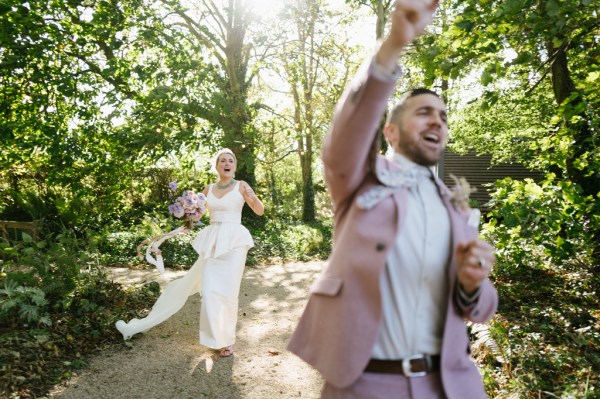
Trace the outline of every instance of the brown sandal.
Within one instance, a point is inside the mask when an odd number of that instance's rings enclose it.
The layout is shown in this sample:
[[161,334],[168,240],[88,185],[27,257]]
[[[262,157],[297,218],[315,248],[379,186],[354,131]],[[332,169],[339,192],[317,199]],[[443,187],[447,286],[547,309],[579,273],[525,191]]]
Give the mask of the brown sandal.
[[228,357],[232,355],[233,353],[233,345],[231,345],[220,349],[219,354],[220,357]]

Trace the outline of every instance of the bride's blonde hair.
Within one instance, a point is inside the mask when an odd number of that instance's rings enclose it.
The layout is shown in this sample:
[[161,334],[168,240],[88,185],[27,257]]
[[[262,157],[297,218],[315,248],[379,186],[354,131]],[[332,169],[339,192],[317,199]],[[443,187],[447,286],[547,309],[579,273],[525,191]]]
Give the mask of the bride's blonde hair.
[[214,173],[218,173],[216,168],[220,157],[224,154],[228,154],[232,156],[234,160],[235,165],[237,166],[237,159],[233,151],[228,148],[222,148],[214,155],[212,165],[212,170]]

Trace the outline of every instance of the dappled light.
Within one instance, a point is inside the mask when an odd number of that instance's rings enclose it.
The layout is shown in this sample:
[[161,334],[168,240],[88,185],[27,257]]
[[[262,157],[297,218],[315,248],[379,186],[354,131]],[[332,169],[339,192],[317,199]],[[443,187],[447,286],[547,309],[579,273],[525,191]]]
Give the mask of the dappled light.
[[[56,387],[51,396],[64,399],[80,397],[84,394],[100,397],[152,398],[155,392],[177,392],[182,396],[203,392],[209,397],[222,397],[251,399],[301,397],[316,398],[323,382],[320,376],[306,364],[286,350],[286,345],[306,301],[308,288],[325,265],[322,261],[303,263],[284,263],[250,268],[246,268],[242,282],[235,354],[229,358],[219,358],[214,351],[199,345],[197,336],[199,323],[200,295],[193,295],[181,311],[165,322],[146,333],[134,336],[130,343],[101,353],[90,363],[90,369],[71,379],[63,386]],[[131,270],[128,279],[124,270],[110,268],[109,272],[112,278],[128,286],[156,281],[162,284],[178,277],[183,272],[166,270],[162,277],[155,269]],[[156,377],[144,380],[143,375],[158,375],[167,370],[170,378]],[[130,381],[145,380],[142,387]]]
[[[378,83],[399,77],[385,113],[405,91],[418,87],[433,89],[446,104],[449,141],[434,170],[442,180],[458,169],[478,191],[476,197],[463,198],[464,205],[481,209],[480,237],[493,245],[496,262],[488,277],[500,296],[497,315],[485,326],[468,326],[475,360],[483,376],[486,393],[491,399],[598,398],[600,394],[600,45],[598,0],[441,0],[426,31],[401,52],[399,76],[372,62],[378,39],[387,36],[394,0],[253,0],[35,1],[1,0],[0,5],[0,398],[144,398],[168,397],[264,399],[317,398],[323,382],[320,375],[285,349],[309,297],[310,287],[325,268],[332,251],[334,219],[355,205],[356,190],[334,207],[322,155],[337,103],[362,63]],[[239,300],[235,354],[224,359],[198,343],[201,295],[194,293],[180,311],[160,325],[123,343],[115,321],[146,317],[166,284],[185,275],[199,257],[190,243],[211,220],[197,212],[187,223],[190,231],[146,248],[164,274],[137,256],[137,247],[184,227],[173,186],[196,193],[219,181],[212,158],[215,150],[229,147],[238,157],[232,180],[245,182],[264,203],[258,214],[245,205],[241,220],[256,244],[248,254]],[[372,85],[355,86],[347,98],[360,104],[370,99]],[[442,150],[443,140],[428,130],[427,144]],[[374,180],[393,198],[383,174]],[[395,151],[383,138],[381,156]],[[365,118],[355,118],[351,127],[362,126]],[[381,211],[388,196],[371,209]],[[366,227],[360,237],[372,239]]]

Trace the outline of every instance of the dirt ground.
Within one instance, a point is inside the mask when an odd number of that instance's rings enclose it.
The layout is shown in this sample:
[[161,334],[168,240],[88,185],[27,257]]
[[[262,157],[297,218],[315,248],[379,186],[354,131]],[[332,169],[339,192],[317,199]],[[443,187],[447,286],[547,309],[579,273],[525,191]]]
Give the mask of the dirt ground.
[[[306,301],[308,289],[323,268],[322,262],[292,263],[246,268],[241,288],[237,338],[234,355],[228,358],[219,358],[214,351],[199,344],[198,333],[200,298],[198,294],[191,296],[183,309],[170,319],[146,333],[134,336],[129,345],[125,343],[106,350],[92,358],[87,368],[66,383],[55,387],[48,397],[66,399],[231,399],[235,398],[260,399],[319,398],[323,382],[318,373],[285,349]],[[112,279],[123,284],[135,284],[157,280],[162,286],[185,273],[167,271],[163,277],[156,271],[133,271],[126,269],[111,269]]]

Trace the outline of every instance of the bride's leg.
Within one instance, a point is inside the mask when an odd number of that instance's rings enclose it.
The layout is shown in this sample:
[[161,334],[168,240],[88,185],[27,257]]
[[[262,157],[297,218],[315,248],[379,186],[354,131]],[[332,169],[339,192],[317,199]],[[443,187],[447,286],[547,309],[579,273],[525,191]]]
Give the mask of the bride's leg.
[[207,259],[203,275],[202,290],[202,298],[200,322],[200,343],[214,349],[220,349],[234,344],[238,312],[239,291],[248,248],[242,247],[233,250],[218,258]]
[[128,339],[137,333],[144,332],[163,322],[180,310],[186,302],[188,297],[198,292],[201,284],[203,261],[199,259],[186,274],[182,277],[169,283],[158,298],[148,316],[142,319],[133,319],[126,323],[122,320],[116,321],[116,327],[122,334],[124,339]]

